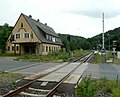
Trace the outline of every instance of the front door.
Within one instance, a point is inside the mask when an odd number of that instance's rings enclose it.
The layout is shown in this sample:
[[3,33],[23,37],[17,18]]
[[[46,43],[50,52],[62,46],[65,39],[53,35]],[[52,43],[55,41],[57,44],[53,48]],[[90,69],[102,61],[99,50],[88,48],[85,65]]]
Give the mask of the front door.
[[24,53],[27,54],[30,52],[30,47],[28,46],[24,46]]
[[34,54],[35,54],[36,46],[34,45],[30,47],[31,53]]
[[36,45],[34,44],[28,44],[30,45],[25,45],[24,48],[24,54],[29,54],[27,53],[31,54],[35,54],[36,49]]

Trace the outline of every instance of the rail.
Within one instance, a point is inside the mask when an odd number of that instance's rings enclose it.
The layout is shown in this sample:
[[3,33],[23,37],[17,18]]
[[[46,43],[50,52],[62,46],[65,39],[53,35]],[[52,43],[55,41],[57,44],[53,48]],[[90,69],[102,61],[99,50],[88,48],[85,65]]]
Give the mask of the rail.
[[[92,53],[91,53],[87,55],[89,57],[86,57],[82,63],[81,63],[75,68],[67,75],[61,80],[60,80],[56,86],[44,97],[52,97],[52,96],[55,92],[58,87],[71,75],[81,64],[88,61],[92,55]],[[82,56],[82,58],[83,58],[83,57]]]
[[[16,89],[4,95],[3,95],[3,97],[12,97],[18,94],[26,89],[29,88],[31,84],[35,83],[37,81],[37,79],[39,79],[53,72],[57,71],[58,70],[66,66],[66,65],[68,65],[69,63],[64,65],[64,66],[62,66],[50,72],[47,73],[46,74],[41,74],[34,79],[35,79],[24,85],[23,86],[19,87]],[[65,76],[63,79],[60,80],[58,83],[52,90],[50,90],[46,95],[45,97],[51,97],[54,94],[57,87],[59,87],[83,63],[79,64],[77,67],[74,68],[70,73]],[[87,57],[84,56],[85,58],[83,62],[86,62],[91,57],[92,53],[86,55]],[[73,62],[78,61],[78,59],[73,61]],[[83,58],[83,57],[82,57]],[[81,59],[81,58],[80,58]],[[71,63],[71,62],[70,62]]]

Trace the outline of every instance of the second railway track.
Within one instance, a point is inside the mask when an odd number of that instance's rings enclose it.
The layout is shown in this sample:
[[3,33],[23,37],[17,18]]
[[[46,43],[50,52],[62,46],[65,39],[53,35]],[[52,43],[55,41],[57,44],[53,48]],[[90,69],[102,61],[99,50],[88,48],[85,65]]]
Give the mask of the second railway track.
[[[59,66],[57,66],[39,73],[25,78],[23,81],[23,82],[25,81],[24,85],[20,85],[17,89],[13,90],[8,93],[2,96],[5,97],[53,97],[53,95],[56,97],[62,97],[57,95],[60,95],[59,91],[61,87],[63,88],[65,83],[65,85],[68,85],[69,84],[69,80],[71,80],[74,75],[76,79],[77,78],[76,82],[75,83],[73,79],[73,81],[74,85],[78,84],[79,81],[82,75],[83,74],[75,76],[78,71],[79,71],[78,68],[81,68],[87,66],[84,64],[83,63],[88,61],[92,55],[92,53],[89,54],[79,59],[76,59],[74,62],[76,63],[70,62],[72,63],[65,63]],[[83,73],[83,69],[81,69],[82,74]],[[79,63],[79,60],[83,61]],[[76,97],[74,96],[76,95],[72,96],[72,97]],[[57,96],[55,96],[56,94]],[[81,66],[83,67],[80,67]]]

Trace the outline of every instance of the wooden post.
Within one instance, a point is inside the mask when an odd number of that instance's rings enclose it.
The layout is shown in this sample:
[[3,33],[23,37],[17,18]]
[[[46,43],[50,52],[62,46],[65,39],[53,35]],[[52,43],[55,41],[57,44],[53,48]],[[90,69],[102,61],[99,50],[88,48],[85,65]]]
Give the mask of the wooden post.
[[119,79],[118,73],[117,76],[116,83],[117,85],[119,81],[118,77]]
[[14,55],[16,55],[16,44],[14,44]]
[[20,46],[19,51],[20,56],[21,54],[21,44],[18,46]]

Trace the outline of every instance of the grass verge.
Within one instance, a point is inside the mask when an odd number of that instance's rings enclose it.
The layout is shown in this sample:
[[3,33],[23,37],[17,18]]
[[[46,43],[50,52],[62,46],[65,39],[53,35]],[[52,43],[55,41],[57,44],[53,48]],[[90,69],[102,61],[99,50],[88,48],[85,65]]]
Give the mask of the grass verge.
[[17,54],[15,55],[12,53],[0,53],[0,57],[12,57],[21,56]]
[[16,87],[16,80],[18,80],[24,77],[24,75],[19,73],[12,73],[1,71],[0,72],[0,95],[3,95],[7,93],[11,90],[15,89]]
[[51,52],[47,55],[41,55],[43,56],[36,55],[32,55],[26,54],[28,55],[21,56],[15,59],[16,60],[20,61],[19,60],[25,61],[40,62],[62,62],[60,61],[64,62],[67,61],[71,58],[75,58],[80,57],[90,52],[88,51],[83,51],[77,50],[73,52],[73,53],[72,55],[70,51],[69,53],[67,52]]
[[[97,64],[103,63],[102,60],[102,55],[98,53],[94,54],[92,59],[91,59],[90,63]],[[112,52],[107,52],[106,55],[106,63],[108,64],[113,63],[113,57]],[[115,54],[114,59],[114,64],[120,64],[120,58],[119,60]]]
[[113,80],[109,80],[105,78],[102,78],[98,80],[94,79],[93,80],[90,76],[88,77],[84,77],[81,83],[78,85],[77,90],[77,97],[120,97],[120,81]]

